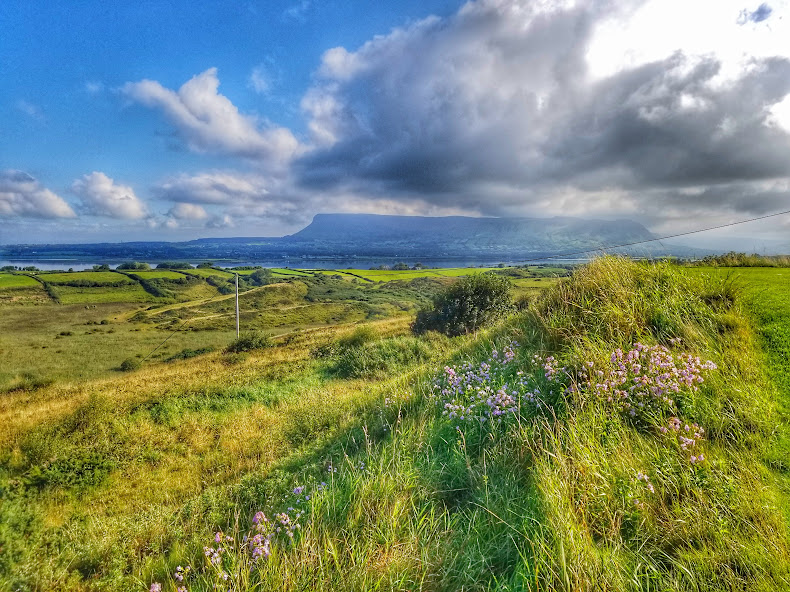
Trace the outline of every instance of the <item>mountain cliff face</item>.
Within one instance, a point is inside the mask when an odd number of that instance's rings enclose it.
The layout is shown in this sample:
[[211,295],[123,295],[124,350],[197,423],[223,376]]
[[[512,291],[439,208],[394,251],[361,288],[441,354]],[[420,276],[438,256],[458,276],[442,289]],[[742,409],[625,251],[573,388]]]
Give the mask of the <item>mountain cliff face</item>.
[[426,217],[374,215],[368,214],[320,214],[315,216],[311,224],[299,232],[282,239],[283,243],[302,248],[309,246],[319,252],[331,251],[344,254],[434,255],[535,255],[593,249],[655,238],[644,226],[632,221],[608,221],[558,217],[547,219],[519,218]]

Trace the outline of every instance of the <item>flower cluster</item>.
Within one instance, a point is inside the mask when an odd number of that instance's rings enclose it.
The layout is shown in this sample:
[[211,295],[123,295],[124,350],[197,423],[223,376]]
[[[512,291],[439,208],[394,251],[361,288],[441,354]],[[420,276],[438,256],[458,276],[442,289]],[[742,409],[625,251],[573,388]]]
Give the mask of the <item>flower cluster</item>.
[[645,488],[652,493],[656,493],[654,487],[650,480],[648,475],[641,472],[638,472],[636,477],[637,481],[641,481],[645,484]]
[[704,429],[695,423],[689,424],[682,422],[678,417],[671,417],[666,426],[660,426],[659,431],[663,434],[667,434],[674,435],[681,451],[689,454],[689,459],[692,464],[696,464],[705,460],[704,454],[697,452],[698,448],[697,444],[704,438]]
[[696,391],[703,380],[703,371],[716,369],[716,365],[709,361],[703,363],[700,358],[685,353],[675,356],[665,347],[660,345],[648,346],[637,342],[629,352],[618,349],[611,353],[608,367],[595,369],[595,363],[589,362],[579,376],[587,391],[612,404],[622,412],[634,418],[649,421],[657,417],[662,417],[676,409],[675,395],[683,391]]
[[456,367],[446,366],[434,383],[431,396],[435,402],[442,410],[442,415],[457,422],[472,423],[500,423],[517,414],[527,404],[534,408],[540,408],[543,403],[538,379],[553,382],[557,373],[557,362],[552,357],[546,358],[535,356],[532,360],[533,369],[541,372],[530,374],[518,369],[515,362],[518,344],[513,342],[501,350],[494,349],[488,359],[478,364],[466,363]]

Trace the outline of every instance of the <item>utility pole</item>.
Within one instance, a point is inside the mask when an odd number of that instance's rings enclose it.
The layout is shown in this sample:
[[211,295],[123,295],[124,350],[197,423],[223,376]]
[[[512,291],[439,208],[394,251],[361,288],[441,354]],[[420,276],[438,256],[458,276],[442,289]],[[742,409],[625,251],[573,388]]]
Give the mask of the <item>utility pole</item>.
[[236,324],[237,340],[240,336],[239,313],[239,292],[238,281],[239,277],[237,272],[235,275],[235,302],[236,320]]

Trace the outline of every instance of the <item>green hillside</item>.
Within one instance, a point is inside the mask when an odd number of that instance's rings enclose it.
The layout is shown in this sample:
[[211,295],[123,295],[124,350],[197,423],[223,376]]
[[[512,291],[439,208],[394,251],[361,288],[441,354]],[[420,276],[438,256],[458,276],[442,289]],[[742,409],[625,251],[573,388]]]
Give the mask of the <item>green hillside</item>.
[[[788,386],[790,307],[784,269],[691,269],[605,257],[575,271],[570,278],[529,284],[532,296],[500,326],[452,339],[438,334],[410,336],[411,312],[353,326],[327,323],[278,338],[270,347],[240,355],[215,351],[166,363],[149,364],[122,377],[10,391],[0,401],[0,590],[287,590],[780,590],[790,588]],[[284,287],[267,286],[250,293],[250,308],[279,307],[283,313],[313,306],[374,307],[406,296],[397,280],[377,285],[331,278],[302,278]],[[137,322],[152,326],[171,309],[176,319],[195,306],[187,302],[144,311]],[[207,324],[231,304],[219,299],[196,307]]]

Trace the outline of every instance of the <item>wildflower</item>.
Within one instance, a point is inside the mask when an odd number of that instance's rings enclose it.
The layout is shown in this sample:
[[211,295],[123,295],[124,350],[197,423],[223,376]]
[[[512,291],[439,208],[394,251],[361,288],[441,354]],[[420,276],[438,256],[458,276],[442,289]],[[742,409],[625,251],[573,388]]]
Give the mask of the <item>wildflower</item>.
[[153,582],[149,588],[149,592],[161,592],[162,588],[162,587],[161,583],[157,582]]

